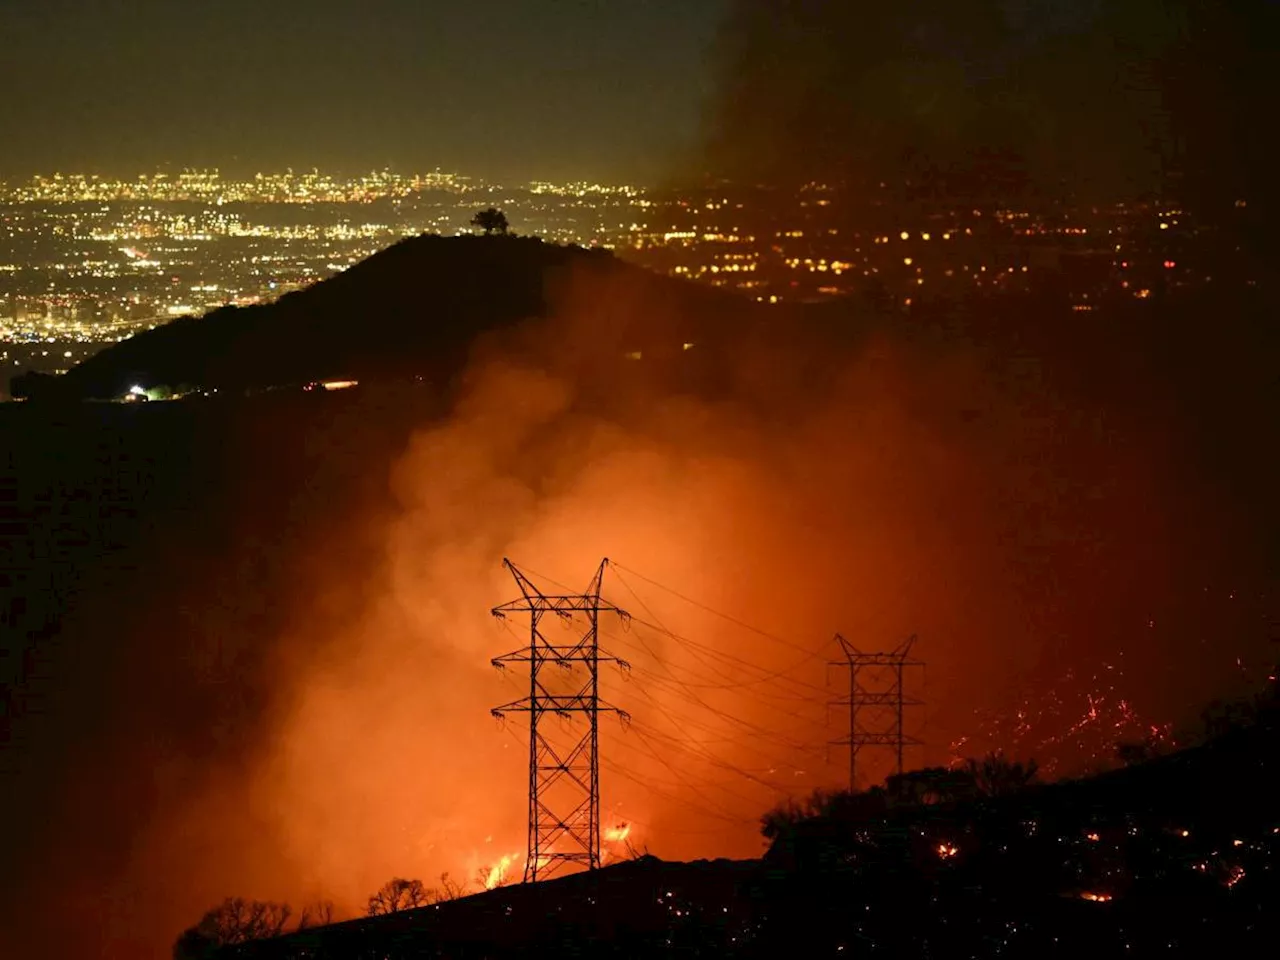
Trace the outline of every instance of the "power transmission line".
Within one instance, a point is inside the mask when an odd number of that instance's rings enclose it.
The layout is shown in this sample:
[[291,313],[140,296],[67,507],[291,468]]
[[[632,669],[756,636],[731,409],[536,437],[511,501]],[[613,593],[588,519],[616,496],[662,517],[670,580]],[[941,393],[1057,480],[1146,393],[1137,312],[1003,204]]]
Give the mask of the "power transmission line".
[[[650,673],[651,682],[667,685],[673,685],[691,702],[729,721],[761,735],[768,736],[772,735],[772,731],[760,725],[733,715],[707,702],[702,695],[689,688],[671,669],[665,662],[650,650],[649,653],[654,657],[655,661],[669,676],[665,678]],[[807,749],[802,745],[792,743],[788,746],[794,749]],[[792,714],[803,720],[808,719]]]
[[[733,722],[767,736],[771,733],[768,728],[735,716],[709,703],[703,696],[711,696],[707,686],[689,683],[676,675],[675,671],[646,644],[641,643],[640,649],[649,654],[668,675],[662,677],[650,669],[632,663],[632,674],[648,677],[650,682],[672,692],[681,698],[728,719]],[[814,718],[779,705],[768,699],[755,696],[751,699],[762,708],[791,718],[807,726],[820,729],[824,726]],[[791,749],[804,750],[806,746],[780,738]],[[734,698],[745,698],[741,691],[735,691]],[[631,649],[637,649],[624,641],[620,642]]]
[[[827,692],[824,688],[786,675],[806,663],[823,656],[823,649],[809,650],[686,596],[612,560],[609,566],[616,578],[655,622],[647,621],[633,615],[626,621],[632,625],[643,625],[689,648],[691,655],[728,682],[695,683],[688,685],[715,689],[727,689],[750,686],[775,680],[801,687],[825,697]],[[751,632],[802,652],[806,655],[801,660],[781,670],[773,670],[678,634],[663,625],[652,609],[627,581],[621,572],[627,568],[632,575],[694,606]],[[694,651],[701,651],[707,655],[758,672],[763,676],[742,681],[735,680],[708,663]],[[525,567],[531,574],[565,589],[571,589],[551,578]],[[796,696],[797,701],[810,698]]]
[[[511,573],[521,592],[521,597],[492,609],[493,616],[503,619],[510,613],[528,614],[530,623],[529,646],[491,660],[499,670],[512,663],[529,663],[530,695],[492,709],[493,715],[501,719],[509,712],[529,713],[529,776],[528,849],[524,878],[527,883],[548,877],[566,865],[585,865],[590,871],[600,866],[600,830],[598,720],[600,712],[616,712],[626,720],[626,712],[602,702],[599,696],[599,669],[601,662],[614,662],[627,669],[627,662],[599,651],[599,615],[603,611],[626,617],[625,611],[601,599],[601,586],[608,559],[602,561],[586,590],[580,594],[545,595],[513,564],[504,558],[504,567]],[[569,749],[558,751],[539,728],[548,711],[567,720],[578,714],[587,717],[588,727]],[[587,628],[573,644],[553,644],[542,634],[541,623],[549,613],[570,626],[580,617],[586,618]],[[544,676],[553,667],[565,672],[569,685],[558,684]],[[573,667],[584,667],[588,675],[581,685],[573,685]]]
[[[718,736],[715,741],[709,741],[704,738],[703,742],[719,742],[739,745],[768,760],[773,760],[775,756],[760,749],[759,743],[770,743],[789,752],[802,751],[818,758],[823,755],[818,751],[798,745],[777,734],[760,733],[750,730],[734,732],[705,722],[657,701],[643,685],[637,685],[635,691],[651,703],[658,712],[668,720],[675,729],[683,731],[689,728],[699,729]],[[729,714],[723,715],[741,727],[748,723]]]
[[[599,767],[603,765],[649,791],[727,823],[746,823],[703,791],[703,785],[746,805],[757,802],[723,782],[694,772],[702,764],[724,771],[741,783],[762,787],[773,793],[786,793],[788,788],[724,759],[708,748],[704,739],[689,735],[690,727],[725,735],[719,742],[733,743],[766,761],[769,775],[790,763],[778,763],[766,748],[771,743],[779,752],[808,754],[826,762],[820,751],[779,732],[773,725],[753,722],[726,710],[706,698],[716,691],[728,691],[825,733],[824,724],[777,703],[815,702],[814,692],[826,699],[827,689],[787,674],[822,656],[824,651],[804,648],[702,604],[631,570],[633,575],[739,627],[801,652],[804,658],[782,669],[771,669],[669,630],[616,567],[605,560],[584,595],[560,583],[563,595],[545,596],[511,561],[503,561],[521,588],[521,599],[494,609],[495,615],[516,611],[530,615],[530,646],[493,662],[500,667],[512,661],[530,661],[530,696],[495,709],[495,715],[518,710],[530,712],[529,852],[525,880],[537,880],[566,863],[585,863],[589,870],[600,865]],[[647,680],[638,690],[675,733],[638,723],[631,724],[635,737],[617,741],[667,769],[672,790],[697,796],[698,804],[658,790],[659,778],[637,777],[598,752],[598,713],[615,709],[600,701],[599,661],[617,659],[600,655],[600,610],[620,613],[624,628],[642,626],[677,644],[700,669],[670,663],[637,632],[628,639],[602,631],[618,643],[637,648],[653,660],[655,669],[635,668]],[[537,726],[547,710],[564,717],[586,712],[592,728],[570,748],[557,752]],[[586,616],[588,629],[575,644],[556,647],[545,639],[538,626],[545,613],[554,613],[567,622]],[[553,663],[568,670],[585,664],[590,672],[585,685],[557,698],[538,677],[542,668]],[[602,582],[606,566],[652,620],[635,620],[602,596]],[[647,689],[648,685],[699,708],[725,730],[670,709]],[[547,802],[551,787],[576,788],[576,793],[561,806]],[[701,763],[672,763],[673,750]]]
[[729,614],[721,612],[674,589],[649,578],[634,569],[615,563],[615,572],[624,571],[651,585],[668,593],[704,611],[734,624],[744,629],[805,654],[810,654],[813,652],[800,645],[750,624]]
[[846,697],[831,702],[848,707],[849,730],[848,737],[831,742],[849,747],[849,789],[851,793],[857,790],[857,757],[865,747],[889,747],[896,753],[896,774],[902,775],[904,767],[904,748],[908,745],[919,745],[921,741],[904,733],[904,707],[918,705],[922,702],[905,696],[904,672],[907,667],[923,666],[923,662],[908,658],[917,638],[913,635],[891,652],[862,652],[838,633],[835,638],[845,656],[845,660],[831,661],[831,665],[848,667],[849,673],[849,691]]
[[[755,682],[763,682],[772,678],[782,678],[789,672],[822,655],[822,651],[810,650],[755,627],[739,619],[718,611],[645,577],[634,571],[630,571],[634,576],[671,593],[682,600],[751,632],[805,653],[803,659],[782,670],[771,671],[746,661],[721,652],[676,634],[665,627],[647,604],[635,591],[621,574],[619,566],[615,571],[615,576],[657,624],[648,624],[644,621],[638,621],[658,630],[673,639],[693,647],[702,649],[713,655],[736,661],[765,674],[759,681],[749,681],[743,685]],[[812,686],[801,681],[789,680],[802,686]]]

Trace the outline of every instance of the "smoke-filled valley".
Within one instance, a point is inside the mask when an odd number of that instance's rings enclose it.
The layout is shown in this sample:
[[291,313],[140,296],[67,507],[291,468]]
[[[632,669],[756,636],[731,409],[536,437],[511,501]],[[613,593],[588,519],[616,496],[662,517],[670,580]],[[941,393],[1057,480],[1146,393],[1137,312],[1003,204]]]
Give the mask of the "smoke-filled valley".
[[[846,720],[824,702],[840,693],[833,633],[875,650],[918,634],[917,766],[1001,749],[1065,774],[1108,764],[1116,740],[1179,736],[1207,700],[1232,691],[1267,651],[1276,526],[1268,491],[1275,453],[1263,443],[1275,381],[1254,321],[1266,305],[1243,301],[1206,337],[1196,303],[1089,323],[1036,299],[910,319],[847,306],[838,318],[798,308],[724,346],[718,375],[672,378],[612,362],[612,305],[636,303],[635,290],[576,275],[551,285],[549,316],[477,342],[457,387],[445,395],[410,386],[146,406],[31,406],[3,411],[16,534],[44,608],[11,606],[10,626],[36,637],[7,661],[4,928],[25,951],[109,955],[159,954],[210,905],[231,894],[299,903],[327,897],[352,916],[388,876],[462,879],[524,853],[527,737],[518,714],[497,722],[488,710],[528,690],[516,672],[497,673],[489,660],[528,641],[519,621],[496,622],[487,611],[517,592],[500,561],[509,556],[547,586],[583,587],[606,555],[605,597],[634,615],[629,624],[604,618],[601,644],[632,667],[604,672],[603,695],[633,720],[601,722],[602,790],[606,824],[629,824],[628,844],[668,858],[758,855],[760,814],[783,798],[842,783],[846,758],[828,745]],[[645,303],[647,323],[677,329],[678,304]]]

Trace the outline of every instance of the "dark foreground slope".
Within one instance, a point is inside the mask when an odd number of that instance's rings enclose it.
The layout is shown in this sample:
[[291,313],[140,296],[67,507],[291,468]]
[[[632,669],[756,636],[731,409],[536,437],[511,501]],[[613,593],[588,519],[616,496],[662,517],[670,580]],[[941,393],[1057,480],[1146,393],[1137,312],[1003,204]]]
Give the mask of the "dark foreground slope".
[[234,958],[277,957],[316,957],[651,956],[659,954],[702,955],[730,954],[748,935],[753,888],[760,876],[760,862],[724,860],[676,863],[648,856],[588,874],[584,873],[530,885],[516,885],[418,909],[307,930],[274,940],[258,941],[225,950],[221,955]]
[[742,314],[752,306],[744,299],[628,265],[605,252],[545,243],[533,238],[424,235],[402,241],[330,279],[266,305],[221,308],[206,315],[180,319],[106,349],[57,380],[36,374],[14,380],[14,396],[55,395],[78,398],[118,398],[134,385],[243,391],[335,378],[446,380],[459,371],[477,337],[555,313],[575,315],[574,335],[588,335],[613,356],[656,350],[680,351],[686,342],[702,343],[742,327]]
[[[801,956],[1060,957],[1199,957],[1217,949],[1261,956],[1280,930],[1273,907],[1280,892],[1280,808],[1275,797],[1277,731],[1260,726],[1229,733],[1197,748],[1107,775],[1030,789],[1013,795],[962,804],[900,807],[887,817],[843,817],[839,804],[786,830],[763,861],[661,862],[651,857],[541,884],[511,887],[384,917],[352,921],[224,949],[218,957],[270,960],[376,957],[689,956],[779,957],[801,949]],[[207,956],[190,940],[181,957]]]

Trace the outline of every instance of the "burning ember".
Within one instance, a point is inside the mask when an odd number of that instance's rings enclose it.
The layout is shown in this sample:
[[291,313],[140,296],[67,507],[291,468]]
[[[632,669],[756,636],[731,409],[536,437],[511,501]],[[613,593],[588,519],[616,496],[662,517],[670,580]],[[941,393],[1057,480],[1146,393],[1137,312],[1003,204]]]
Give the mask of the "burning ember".
[[1020,753],[1046,758],[1041,771],[1047,775],[1075,772],[1092,763],[1113,761],[1118,743],[1142,744],[1154,752],[1174,746],[1172,724],[1154,721],[1139,714],[1126,694],[1131,683],[1126,676],[1122,658],[1087,676],[1069,669],[1052,681],[1027,680],[1027,688],[1018,701],[1003,709],[978,710],[976,737],[964,737],[951,743],[953,754],[971,738]]
[[957,855],[958,851],[957,847],[951,844],[945,843],[940,843],[937,848],[937,853],[941,859],[950,859]]

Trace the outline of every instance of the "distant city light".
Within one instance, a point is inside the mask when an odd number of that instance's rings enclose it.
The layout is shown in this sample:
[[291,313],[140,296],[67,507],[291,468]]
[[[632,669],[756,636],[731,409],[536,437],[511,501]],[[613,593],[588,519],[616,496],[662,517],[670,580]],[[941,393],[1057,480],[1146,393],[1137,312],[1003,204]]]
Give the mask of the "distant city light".
[[[924,265],[891,246],[892,232],[872,223],[845,223],[851,209],[834,186],[811,184],[789,197],[780,192],[772,211],[753,210],[747,195],[702,196],[588,182],[499,185],[445,172],[405,175],[383,170],[353,176],[291,171],[225,179],[217,170],[118,179],[64,174],[0,183],[9,236],[49,245],[55,255],[45,260],[19,247],[0,264],[0,341],[49,347],[5,357],[5,369],[20,366],[58,372],[98,350],[185,316],[203,316],[223,307],[265,304],[336,275],[395,243],[425,234],[452,235],[485,204],[503,209],[530,234],[553,242],[616,250],[639,266],[744,294],[753,302],[773,304],[872,292],[874,284],[904,307],[923,295]],[[1135,202],[1102,208],[1056,207],[954,210],[941,206],[911,214],[929,230],[899,229],[901,241],[963,240],[938,247],[927,265],[931,296],[994,295],[1031,289],[1027,265],[998,268],[995,260],[1035,258],[1039,276],[1066,276],[1070,265],[1097,256],[1100,265],[1124,249],[1119,273],[1092,280],[1079,270],[1068,277],[1075,311],[1106,310],[1106,290],[1142,300],[1152,296],[1148,264],[1177,267],[1167,243],[1176,225],[1180,243],[1202,236],[1188,215],[1168,203]],[[1182,269],[1164,288],[1208,282]],[[1100,250],[1071,248],[1086,237],[1105,237]],[[987,225],[978,235],[963,223],[972,215]],[[298,204],[289,215],[277,216],[269,207]],[[830,192],[833,199],[814,198],[813,191]]]

